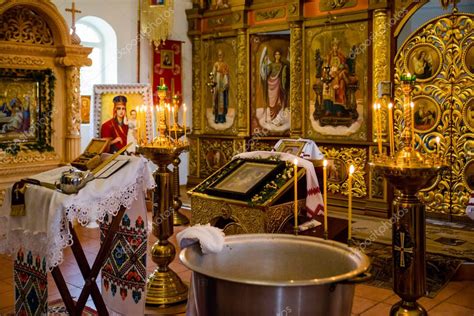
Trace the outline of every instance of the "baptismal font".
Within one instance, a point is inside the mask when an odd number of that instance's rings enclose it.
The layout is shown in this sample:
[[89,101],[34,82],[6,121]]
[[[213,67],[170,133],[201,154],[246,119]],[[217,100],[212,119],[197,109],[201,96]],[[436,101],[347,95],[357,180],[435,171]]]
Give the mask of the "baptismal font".
[[[138,141],[137,152],[143,155],[155,163],[158,167],[155,174],[156,187],[153,192],[152,203],[153,215],[152,232],[158,239],[152,247],[151,253],[153,261],[157,264],[157,268],[148,278],[146,303],[150,305],[157,305],[164,306],[180,302],[187,299],[188,288],[174,271],[168,267],[176,255],[175,247],[167,239],[173,235],[174,216],[181,205],[179,198],[179,175],[177,169],[180,154],[188,149],[189,145],[186,138],[186,108],[183,104],[183,127],[178,125],[179,98],[173,96],[173,104],[165,104],[168,88],[162,82],[156,91],[160,102],[153,107],[139,107],[137,118],[138,124]],[[167,168],[170,164],[174,165],[173,172]]]
[[[416,79],[415,75],[405,74],[400,76],[401,88],[403,95],[403,112],[404,126],[401,134],[402,148],[396,152],[392,141],[389,155],[383,153],[380,146],[378,153],[369,165],[374,168],[386,177],[396,190],[395,197],[392,203],[392,248],[394,269],[393,278],[393,291],[403,299],[392,307],[390,315],[427,315],[426,311],[415,301],[426,294],[426,264],[425,253],[426,249],[425,226],[425,206],[416,195],[419,190],[427,186],[438,174],[442,170],[447,168],[443,157],[439,156],[439,141],[436,149],[431,153],[422,153],[416,150],[414,124],[414,105],[411,101],[411,95]],[[380,145],[381,139],[380,105],[376,105],[374,113],[378,132],[377,139]],[[391,141],[393,136],[392,108],[389,104],[389,134]]]

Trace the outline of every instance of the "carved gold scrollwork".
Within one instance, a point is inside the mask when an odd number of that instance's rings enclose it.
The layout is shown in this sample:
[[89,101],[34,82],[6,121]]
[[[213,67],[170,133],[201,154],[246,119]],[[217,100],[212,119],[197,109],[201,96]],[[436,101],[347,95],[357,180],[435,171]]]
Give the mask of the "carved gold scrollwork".
[[232,158],[234,152],[233,147],[233,140],[223,139],[201,139],[200,141],[201,143],[199,147],[200,163],[199,167],[200,173],[200,177],[206,177],[208,176],[221,167],[228,161]]
[[[386,81],[390,81],[390,54],[389,50],[390,44],[390,25],[386,9],[374,10],[373,27],[373,61],[374,59],[373,68],[373,85],[372,83],[373,90],[372,95],[374,104],[377,100],[378,93],[377,89],[380,82]],[[382,106],[382,122],[387,122],[386,117],[386,106]],[[382,129],[382,136],[386,139],[386,132],[387,128],[386,124],[383,124]],[[373,115],[373,126],[372,130],[376,131],[375,124],[375,115]],[[375,131],[372,138],[376,138]]]
[[294,22],[290,24],[290,58],[291,62],[290,67],[290,102],[289,100],[291,111],[291,135],[301,135],[302,131],[303,112],[302,103],[303,97],[302,93],[303,81],[302,72],[303,74],[302,59],[303,54],[302,49],[302,35],[303,35],[301,22]]
[[366,148],[332,148],[321,145],[320,149],[329,163],[328,168],[328,191],[332,193],[339,193],[344,195],[348,195],[348,171],[351,164],[355,166],[355,172],[353,175],[353,179],[352,188],[354,197],[365,197],[367,194],[367,190],[365,178],[366,173],[365,168],[367,161],[367,155]]
[[16,6],[0,15],[0,41],[7,41],[21,43],[26,43],[40,45],[47,45],[51,46],[54,45],[54,40],[51,29],[41,15],[38,14],[29,8],[22,6]]
[[237,66],[237,89],[238,127],[239,135],[244,136],[248,134],[248,122],[247,117],[248,113],[247,94],[247,71],[248,59],[247,55],[248,45],[246,30],[242,29],[238,31],[237,40],[237,53],[238,57]]
[[201,80],[201,73],[202,63],[201,36],[195,36],[192,38],[193,42],[192,48],[193,52],[193,65],[192,69],[193,73],[193,85],[192,90],[193,94],[193,105],[192,109],[193,113],[193,134],[200,134],[201,130],[201,117],[202,113],[206,111],[205,107],[202,102],[202,90],[203,88]]
[[80,136],[80,126],[81,122],[80,107],[80,94],[79,90],[80,84],[80,80],[79,69],[76,67],[68,67],[66,70],[67,79],[66,81],[68,94],[66,97],[67,101],[67,105],[66,109],[67,113],[67,136]]
[[[421,52],[425,52],[430,67],[426,72],[421,74],[422,80],[416,82],[413,92],[413,99],[415,103],[431,100],[433,105],[439,113],[433,119],[434,126],[424,129],[415,127],[416,133],[417,148],[422,151],[434,154],[439,150],[439,155],[447,158],[451,170],[439,177],[427,188],[420,193],[420,198],[427,206],[427,211],[457,215],[463,215],[471,192],[474,188],[469,185],[469,177],[474,176],[474,168],[469,167],[472,158],[470,146],[474,138],[474,132],[469,128],[472,118],[465,114],[470,113],[471,101],[474,97],[474,90],[470,89],[474,84],[473,76],[465,61],[468,54],[474,54],[474,50],[468,49],[474,40],[472,20],[474,15],[470,14],[452,13],[430,21],[417,30],[403,45],[395,59],[396,72],[395,77],[395,99],[398,108],[395,112],[395,135],[398,135],[403,125],[401,107],[402,94],[399,84],[399,75],[413,69],[414,62],[421,56]],[[438,150],[434,139],[438,136],[442,141]],[[400,139],[396,136],[396,142],[400,144]]]
[[230,227],[228,227],[230,231],[241,230],[247,233],[265,233],[265,212],[261,210],[242,205],[237,205],[226,202],[223,209],[223,202],[199,197],[192,197],[191,199],[192,212],[191,221],[191,225],[213,223],[220,217],[229,219],[232,219],[232,223]]
[[14,65],[31,66],[40,66],[45,64],[44,60],[40,58],[29,57],[11,56],[0,56],[0,64],[6,64],[10,66]]

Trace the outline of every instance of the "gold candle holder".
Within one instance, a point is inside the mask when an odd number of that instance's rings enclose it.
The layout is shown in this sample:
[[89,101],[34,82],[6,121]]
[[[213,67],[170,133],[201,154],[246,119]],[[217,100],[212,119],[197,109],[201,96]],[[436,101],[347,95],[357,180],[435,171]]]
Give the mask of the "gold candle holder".
[[377,156],[370,162],[370,166],[385,176],[388,181],[396,188],[396,195],[392,203],[392,214],[393,218],[392,235],[393,272],[394,278],[393,289],[396,294],[401,297],[401,301],[393,305],[389,315],[427,315],[426,311],[417,303],[417,299],[423,296],[426,292],[425,231],[425,205],[417,198],[417,192],[424,187],[443,170],[447,169],[443,160],[439,159],[438,154],[423,154],[415,150],[415,140],[411,94],[416,77],[409,74],[401,76],[401,88],[403,95],[403,102],[404,128],[401,135],[403,146],[399,151],[389,156]]

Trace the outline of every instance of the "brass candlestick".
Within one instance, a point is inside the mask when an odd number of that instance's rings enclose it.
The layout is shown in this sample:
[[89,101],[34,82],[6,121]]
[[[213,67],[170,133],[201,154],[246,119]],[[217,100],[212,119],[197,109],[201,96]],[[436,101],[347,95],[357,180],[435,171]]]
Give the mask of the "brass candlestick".
[[167,166],[176,160],[180,153],[188,149],[189,145],[179,145],[166,147],[146,146],[137,146],[137,152],[143,155],[155,163],[158,167],[155,176],[157,186],[153,192],[153,215],[152,232],[159,239],[153,246],[151,251],[152,259],[157,265],[155,271],[148,277],[147,284],[147,291],[146,304],[153,305],[167,305],[183,301],[187,299],[188,288],[174,271],[167,266],[173,261],[176,253],[175,248],[167,239],[173,235],[173,217],[174,209],[171,203],[173,198],[172,181],[172,173]]
[[426,294],[426,267],[425,254],[426,250],[425,225],[425,207],[415,194],[424,187],[442,170],[446,168],[444,162],[436,155],[422,154],[415,150],[413,123],[413,108],[410,101],[410,96],[415,80],[414,76],[406,75],[402,77],[402,91],[404,95],[404,120],[405,124],[402,136],[404,148],[393,156],[389,156],[379,153],[369,165],[379,170],[397,190],[395,198],[392,203],[392,215],[394,219],[392,229],[392,247],[394,270],[393,288],[395,293],[403,299],[392,307],[390,315],[427,315],[426,311],[415,301]]

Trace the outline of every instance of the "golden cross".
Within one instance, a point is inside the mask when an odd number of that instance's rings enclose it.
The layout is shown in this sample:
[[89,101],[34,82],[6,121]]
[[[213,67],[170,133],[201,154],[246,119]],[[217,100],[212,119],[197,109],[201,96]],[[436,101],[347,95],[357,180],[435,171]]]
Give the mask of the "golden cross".
[[71,12],[72,16],[72,24],[71,28],[72,28],[74,35],[75,33],[75,17],[76,13],[82,13],[82,11],[76,9],[75,2],[74,0],[72,2],[72,7],[70,8],[66,8],[65,11],[67,12]]

